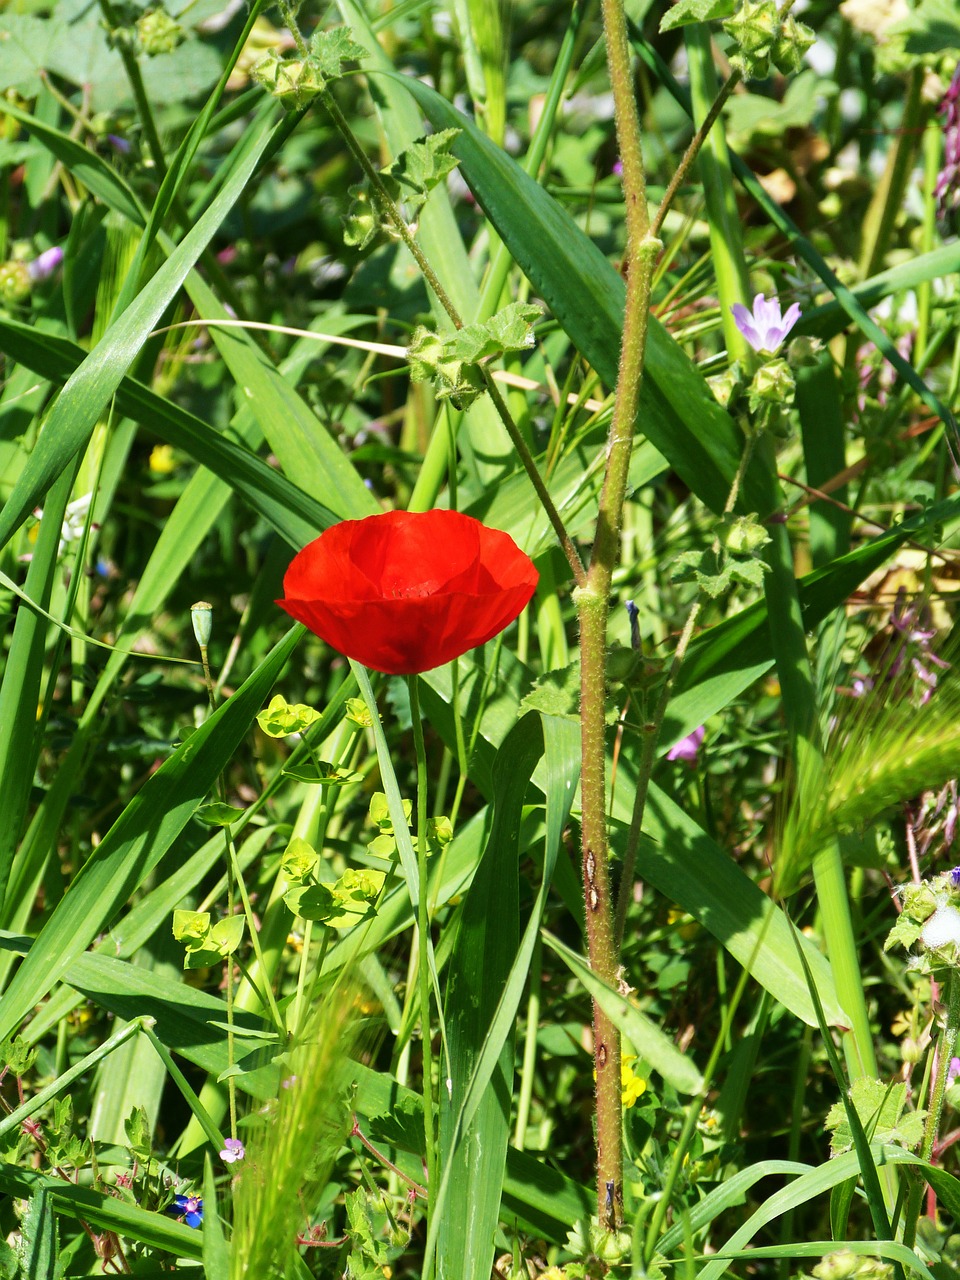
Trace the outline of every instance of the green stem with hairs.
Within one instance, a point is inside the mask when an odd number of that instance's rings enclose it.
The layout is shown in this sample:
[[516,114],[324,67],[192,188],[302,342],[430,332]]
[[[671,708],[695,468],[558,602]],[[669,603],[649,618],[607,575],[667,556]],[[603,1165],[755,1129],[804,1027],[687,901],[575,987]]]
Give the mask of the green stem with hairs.
[[[651,233],[639,119],[634,93],[625,14],[621,0],[603,0],[602,11],[624,184],[627,239],[626,256],[627,291],[616,394],[593,549],[585,583],[574,591],[580,627],[581,678],[580,701],[582,761],[581,788],[582,865],[590,968],[614,986],[619,979],[619,957],[615,936],[606,815],[606,636],[612,576],[618,557],[621,525],[645,353],[653,274],[661,244]],[[623,1223],[623,1173],[621,1051],[620,1032],[597,1002],[593,1005],[593,1020],[596,1087],[597,1212],[600,1225],[612,1230]]]
[[[411,232],[401,211],[386,189],[381,176],[363,150],[331,93],[325,88],[319,96],[369,183],[383,214],[390,222],[411,254],[455,328],[463,328],[463,320]],[[556,533],[576,581],[581,584],[585,576],[580,558],[525,441],[500,394],[489,369],[481,364],[479,368],[488,392],[525,470]]]

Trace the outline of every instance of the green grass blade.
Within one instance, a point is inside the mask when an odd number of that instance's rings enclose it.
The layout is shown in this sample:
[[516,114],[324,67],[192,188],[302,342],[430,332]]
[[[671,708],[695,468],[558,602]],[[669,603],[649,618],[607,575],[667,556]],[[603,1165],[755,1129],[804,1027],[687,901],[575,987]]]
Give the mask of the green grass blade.
[[[255,510],[259,511],[293,548],[299,548],[337,520],[332,511],[267,464],[252,451],[219,434],[200,419],[126,375],[121,381],[116,392],[117,409],[186,454],[228,483]],[[66,339],[36,334],[29,326],[0,318],[0,350],[55,382],[67,382],[84,358],[83,349]]]
[[681,1093],[697,1094],[704,1086],[703,1077],[692,1061],[678,1049],[666,1034],[628,999],[594,973],[585,959],[544,929],[543,937],[548,946],[558,955],[634,1047],[641,1059]]
[[487,845],[465,900],[448,970],[445,1010],[448,1032],[450,1085],[446,1097],[441,1089],[440,1135],[441,1167],[448,1186],[442,1206],[436,1201],[431,1229],[436,1229],[439,1273],[469,1280],[489,1280],[500,1204],[503,1163],[509,1141],[514,1063],[515,1015],[508,1020],[486,1083],[477,1093],[473,1116],[459,1127],[455,1121],[465,1099],[519,948],[519,839],[522,807],[532,773],[545,748],[540,717],[527,714],[504,740],[494,764],[494,813]]
[[109,922],[130,893],[146,877],[190,819],[248,729],[256,713],[302,635],[302,628],[294,627],[232,697],[217,710],[161,767],[130,802],[75,878],[68,893],[56,907],[33,948],[7,989],[0,1010],[0,1039],[12,1034],[26,1014],[55,986],[70,965]]
[[270,142],[271,133],[254,136],[245,143],[243,163],[190,232],[126,311],[111,324],[103,339],[72,374],[48,416],[46,423],[8,502],[0,513],[0,546],[5,544],[65,465],[84,444],[129,367],[198,258],[243,191]]
[[0,1192],[7,1196],[28,1199],[39,1192],[45,1193],[54,1212],[80,1220],[99,1231],[110,1231],[181,1258],[199,1260],[202,1256],[201,1236],[198,1232],[164,1215],[147,1211],[126,1203],[113,1195],[100,1192],[7,1163],[0,1163]]

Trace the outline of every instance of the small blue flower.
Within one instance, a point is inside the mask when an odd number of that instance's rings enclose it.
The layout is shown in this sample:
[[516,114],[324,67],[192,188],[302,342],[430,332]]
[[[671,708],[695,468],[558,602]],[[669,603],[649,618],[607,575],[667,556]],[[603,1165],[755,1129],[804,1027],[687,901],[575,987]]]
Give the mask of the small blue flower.
[[960,867],[954,867],[949,873],[950,882],[953,888],[960,888]]
[[203,1221],[203,1202],[201,1198],[184,1195],[176,1195],[172,1204],[167,1207],[166,1212],[183,1220],[190,1228],[197,1228],[201,1226]]

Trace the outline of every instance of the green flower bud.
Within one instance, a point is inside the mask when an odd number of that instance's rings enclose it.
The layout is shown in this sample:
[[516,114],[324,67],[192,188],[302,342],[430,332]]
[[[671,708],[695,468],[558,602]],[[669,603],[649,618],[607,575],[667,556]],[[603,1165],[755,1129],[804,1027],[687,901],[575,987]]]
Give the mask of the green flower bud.
[[191,605],[191,617],[194,633],[198,644],[201,649],[207,648],[211,637],[213,608],[208,602],[201,601]]
[[324,82],[315,64],[309,60],[303,61],[282,58],[275,49],[271,49],[262,60],[254,66],[251,73],[254,79],[282,103],[287,110],[297,110],[304,106],[322,90]]
[[737,517],[731,522],[725,537],[725,545],[728,551],[737,555],[751,555],[771,541],[766,530],[758,521],[755,513],[750,515]]
[[816,1265],[812,1269],[813,1275],[819,1280],[846,1280],[856,1274],[859,1261],[857,1255],[847,1248],[827,1255]]
[[137,36],[143,52],[152,57],[172,52],[187,37],[184,29],[173,19],[160,9],[144,13],[136,23]]
[[31,289],[31,279],[27,263],[20,261],[9,261],[0,265],[0,298],[4,303],[13,304],[21,302],[30,297]]
[[820,339],[810,336],[802,335],[793,339],[790,343],[787,350],[787,359],[792,369],[797,370],[804,367],[811,367],[815,366],[824,350],[824,344]]
[[770,58],[782,35],[782,26],[775,0],[746,0],[739,12],[723,23],[724,29],[736,43],[737,49],[730,57],[731,64],[741,71],[745,79],[766,79],[770,73]]
[[803,68],[803,56],[816,40],[815,32],[809,27],[789,16],[781,23],[781,32],[773,47],[771,56],[775,65],[785,75],[796,74]]
[[795,381],[791,370],[786,360],[780,358],[768,362],[757,371],[749,388],[750,407],[756,410],[765,405],[788,406],[793,402],[795,390]]
[[740,389],[740,369],[735,363],[721,373],[708,377],[707,382],[714,396],[720,405],[725,408],[731,408],[737,399]]

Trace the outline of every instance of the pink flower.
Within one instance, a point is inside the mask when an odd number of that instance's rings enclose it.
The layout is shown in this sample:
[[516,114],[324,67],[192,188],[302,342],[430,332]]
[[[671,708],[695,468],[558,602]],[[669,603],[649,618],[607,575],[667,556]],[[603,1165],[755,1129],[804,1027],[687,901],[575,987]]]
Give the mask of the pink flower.
[[701,725],[674,745],[667,753],[667,760],[672,761],[681,760],[691,765],[696,765],[699,749],[704,739],[706,729]]
[[243,1160],[245,1156],[245,1148],[243,1143],[238,1139],[228,1138],[224,1140],[224,1149],[219,1152],[220,1158],[224,1163],[231,1164]]
[[785,315],[781,315],[780,301],[775,296],[768,303],[763,293],[755,296],[752,312],[741,304],[734,304],[731,309],[737,327],[756,352],[772,355],[776,352],[801,316],[799,305],[795,303],[790,306]]

